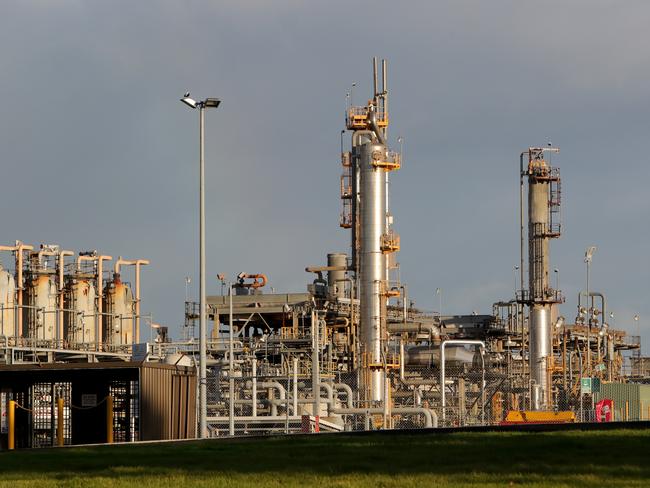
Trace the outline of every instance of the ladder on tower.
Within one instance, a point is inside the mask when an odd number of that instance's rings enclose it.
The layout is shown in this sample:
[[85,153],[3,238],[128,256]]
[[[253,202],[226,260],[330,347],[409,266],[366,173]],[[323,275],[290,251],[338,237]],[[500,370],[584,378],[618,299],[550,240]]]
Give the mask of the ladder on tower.
[[343,172],[340,179],[340,197],[342,201],[342,211],[340,215],[340,227],[345,228],[352,228],[352,172],[351,157],[350,152],[343,152],[341,155],[341,163],[343,168]]
[[552,238],[556,238],[560,236],[561,232],[561,181],[559,172],[559,168],[552,168],[549,180],[550,189],[549,190],[549,200],[548,204],[549,214],[549,221],[548,236]]

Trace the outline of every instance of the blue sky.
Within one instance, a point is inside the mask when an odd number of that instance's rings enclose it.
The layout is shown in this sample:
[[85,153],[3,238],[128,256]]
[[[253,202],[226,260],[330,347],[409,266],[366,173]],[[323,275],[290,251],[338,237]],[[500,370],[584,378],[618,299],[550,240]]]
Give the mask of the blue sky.
[[560,286],[569,298],[561,311],[568,317],[575,317],[575,297],[585,281],[584,249],[598,245],[592,268],[592,288],[606,294],[616,327],[633,330],[632,315],[640,314],[646,351],[650,346],[649,274],[650,202],[646,189],[650,174],[646,149],[650,128],[650,36],[646,28],[650,5],[641,1],[446,1],[432,2],[161,2],[3,1],[0,19],[0,152],[2,167],[3,242],[56,243],[73,250],[97,249],[114,256],[151,259],[143,274],[143,308],[179,336],[187,274],[193,278],[191,293],[197,296],[198,117],[177,100],[187,90],[197,97],[220,96],[223,106],[207,114],[207,223],[209,293],[217,292],[216,273],[264,272],[276,291],[302,291],[310,278],[303,267],[323,263],[327,252],[348,250],[348,232],[338,228],[339,135],[347,90],[356,81],[356,100],[370,96],[372,55],[388,59],[391,100],[391,140],[404,136],[404,165],[391,182],[395,228],[402,236],[401,275],[420,308],[436,308],[435,288],[442,287],[444,312],[490,312],[492,302],[512,296],[514,266],[518,261],[518,153],[527,147],[552,142],[562,150],[553,162],[562,168],[564,236],[552,244],[552,266],[560,269]]

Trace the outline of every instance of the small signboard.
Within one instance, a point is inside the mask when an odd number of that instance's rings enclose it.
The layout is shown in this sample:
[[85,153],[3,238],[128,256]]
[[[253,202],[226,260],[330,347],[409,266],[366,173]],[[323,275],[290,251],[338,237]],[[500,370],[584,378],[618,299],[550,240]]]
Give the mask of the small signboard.
[[601,382],[600,378],[592,378],[591,391],[593,393],[600,393],[600,390]]
[[8,419],[7,417],[8,403],[11,398],[10,396],[10,392],[5,390],[5,391],[0,392],[0,434],[8,434]]
[[592,392],[592,378],[582,378],[581,381],[581,393],[583,394],[587,394]]
[[147,360],[149,355],[149,343],[136,343],[138,344],[133,344],[132,349],[132,361],[136,361],[138,362]]
[[81,397],[81,406],[86,408],[95,407],[97,406],[97,395],[95,394],[82,394]]

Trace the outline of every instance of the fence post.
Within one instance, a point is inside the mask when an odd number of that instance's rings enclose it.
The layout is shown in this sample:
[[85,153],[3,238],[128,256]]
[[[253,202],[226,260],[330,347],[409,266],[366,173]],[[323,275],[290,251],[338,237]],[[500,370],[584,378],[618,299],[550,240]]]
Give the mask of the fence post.
[[8,405],[8,450],[15,450],[15,406],[16,402],[13,400],[9,400]]
[[64,399],[60,396],[57,400],[57,445],[60,447],[64,446]]
[[107,438],[106,442],[110,444],[113,443],[113,399],[111,395],[109,395],[106,400],[107,406],[106,428]]

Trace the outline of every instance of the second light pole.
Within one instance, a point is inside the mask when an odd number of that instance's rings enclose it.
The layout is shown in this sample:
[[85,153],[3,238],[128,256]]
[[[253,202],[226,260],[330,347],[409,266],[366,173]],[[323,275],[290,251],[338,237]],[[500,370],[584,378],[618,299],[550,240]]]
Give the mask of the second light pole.
[[204,192],[204,138],[204,108],[217,108],[221,102],[218,98],[207,98],[202,101],[194,101],[188,92],[179,100],[192,109],[199,109],[199,164],[200,168],[199,189],[199,224],[200,298],[200,308],[199,312],[200,320],[199,345],[200,354],[199,359],[199,437],[208,438],[207,419],[207,372],[206,368],[207,356],[207,336],[205,270],[205,215]]

